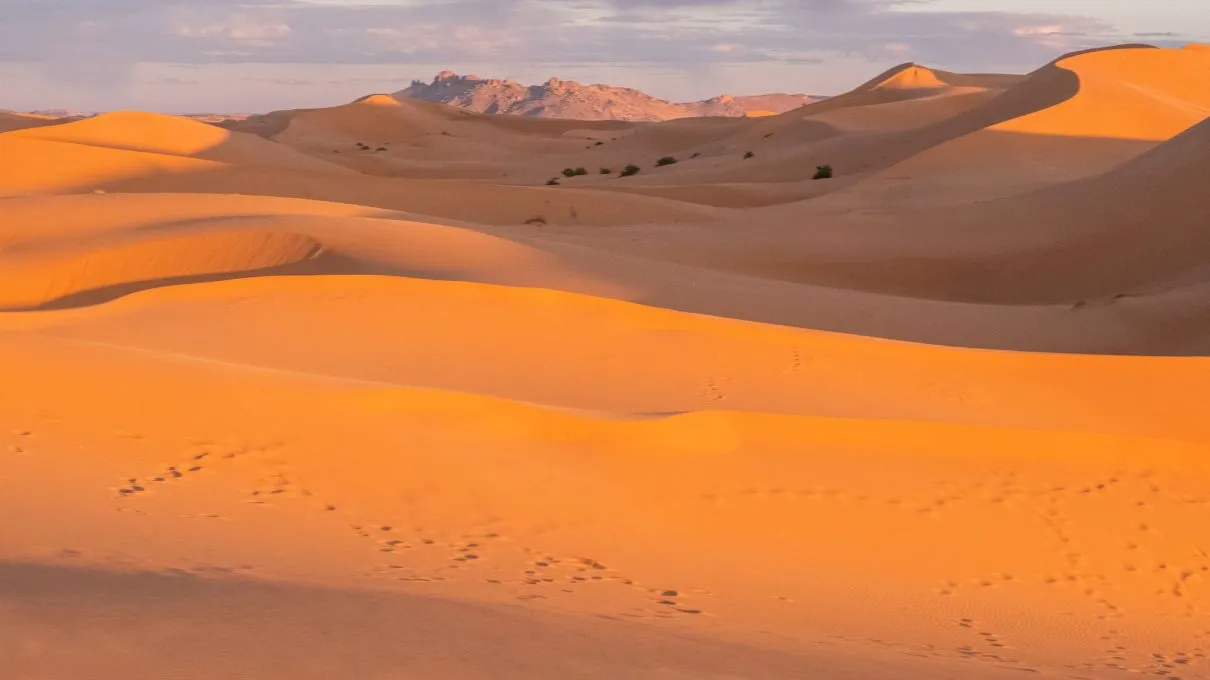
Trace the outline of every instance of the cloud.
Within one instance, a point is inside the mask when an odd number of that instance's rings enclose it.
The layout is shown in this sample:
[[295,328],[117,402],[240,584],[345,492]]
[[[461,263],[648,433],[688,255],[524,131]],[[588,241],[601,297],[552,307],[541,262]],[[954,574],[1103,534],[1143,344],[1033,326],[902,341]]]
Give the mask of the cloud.
[[[779,75],[825,62],[847,64],[852,74],[826,73],[828,88],[842,78],[852,83],[899,61],[912,60],[954,70],[1028,70],[1071,50],[1140,39],[1092,16],[1000,11],[945,11],[947,0],[0,0],[0,63],[31,62],[48,80],[118,92],[139,64],[174,64],[212,67],[223,64],[297,64],[300,77],[320,65],[430,65],[487,64],[489,77],[540,70],[559,76],[569,67],[595,68],[615,75],[622,66],[637,74],[662,74],[684,93],[692,82],[703,96],[719,74],[755,87],[762,73]],[[1055,0],[1056,4],[1088,7],[1072,0]],[[1165,41],[1198,36],[1163,35]],[[410,71],[405,77],[429,75]]]
[[153,0],[0,0],[5,20],[0,26],[0,61],[54,59],[52,46],[63,41],[45,38],[67,34],[81,53],[121,54],[124,60],[157,62],[392,63],[451,61],[496,57],[515,62],[630,61],[666,64],[777,59],[779,55],[830,52],[884,58],[888,45],[906,45],[898,50],[948,62],[1025,61],[1064,47],[1085,47],[1082,36],[1106,36],[1111,28],[1088,18],[1000,12],[917,12],[909,0],[539,0],[433,0],[416,2],[356,0],[210,0],[193,2]]

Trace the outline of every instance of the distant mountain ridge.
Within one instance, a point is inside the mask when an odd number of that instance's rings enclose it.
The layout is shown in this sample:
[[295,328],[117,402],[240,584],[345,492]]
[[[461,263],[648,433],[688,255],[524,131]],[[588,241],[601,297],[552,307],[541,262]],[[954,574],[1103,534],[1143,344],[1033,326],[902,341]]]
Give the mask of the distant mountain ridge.
[[780,93],[735,97],[724,95],[701,101],[679,103],[657,98],[635,89],[598,84],[589,85],[552,78],[540,85],[527,86],[509,80],[487,79],[442,70],[430,83],[414,79],[412,86],[391,95],[398,99],[414,99],[440,103],[480,113],[588,120],[656,121],[678,118],[713,116],[737,117],[783,113],[823,98],[809,95]]

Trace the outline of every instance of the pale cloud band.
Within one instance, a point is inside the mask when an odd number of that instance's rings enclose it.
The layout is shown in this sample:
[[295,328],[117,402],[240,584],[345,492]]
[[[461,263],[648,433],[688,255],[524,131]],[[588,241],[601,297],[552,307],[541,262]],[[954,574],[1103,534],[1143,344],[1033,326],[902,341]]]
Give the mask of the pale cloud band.
[[[207,0],[187,3],[158,0],[0,0],[0,63],[31,65],[49,84],[102,85],[126,82],[140,65],[298,64],[295,74],[272,76],[284,80],[308,78],[303,65],[400,65],[400,81],[420,74],[409,66],[486,63],[508,72],[544,70],[550,75],[564,75],[569,67],[633,68],[630,85],[653,88],[651,73],[672,73],[702,82],[700,96],[708,96],[709,78],[748,69],[746,81],[756,89],[828,90],[894,62],[907,60],[971,70],[1026,70],[1067,51],[1099,44],[1137,40],[1122,29],[1097,17],[1055,13],[946,9],[947,0],[509,0]],[[852,65],[852,72],[829,72],[824,82],[796,86],[769,82],[762,74],[784,76],[786,67],[808,67],[825,61]],[[1164,35],[1161,40],[1176,42],[1200,36]]]

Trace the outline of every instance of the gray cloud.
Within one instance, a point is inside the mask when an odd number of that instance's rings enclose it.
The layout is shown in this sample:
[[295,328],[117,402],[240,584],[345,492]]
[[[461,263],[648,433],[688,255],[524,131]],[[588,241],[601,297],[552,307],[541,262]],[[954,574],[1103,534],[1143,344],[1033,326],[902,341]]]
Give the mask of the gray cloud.
[[[1086,18],[998,12],[901,12],[906,0],[577,0],[449,0],[395,4],[293,0],[206,0],[202,2],[164,2],[160,0],[1,0],[0,8],[6,20],[0,25],[0,61],[46,61],[75,66],[81,54],[101,55],[99,64],[116,68],[137,61],[173,62],[380,63],[459,61],[489,57],[528,62],[607,61],[648,61],[659,64],[803,59],[806,53],[835,52],[880,58],[890,44],[907,46],[907,51],[924,59],[980,61],[1028,60],[1067,47],[1085,47],[1080,36],[1104,36],[1110,28]],[[69,55],[58,54],[54,46],[70,42],[74,47]]]
[[[700,84],[701,95],[710,94],[712,78],[725,71],[733,78],[737,68],[776,70],[803,68],[837,59],[869,64],[866,72],[853,74],[852,81],[898,62],[911,60],[958,70],[1024,70],[1041,64],[1066,51],[1136,39],[1092,17],[991,11],[945,11],[925,0],[0,0],[0,63],[30,62],[46,80],[116,92],[141,64],[219,65],[226,64],[324,64],[329,65],[490,64],[499,69],[484,76],[546,68],[552,76],[568,65],[626,66],[636,72],[674,74]],[[296,87],[290,78],[269,84]]]

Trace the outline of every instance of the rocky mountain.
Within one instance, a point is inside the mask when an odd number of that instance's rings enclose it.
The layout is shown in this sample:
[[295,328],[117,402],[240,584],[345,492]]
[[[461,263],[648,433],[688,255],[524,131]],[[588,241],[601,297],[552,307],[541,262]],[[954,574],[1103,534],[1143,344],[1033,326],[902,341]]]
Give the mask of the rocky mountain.
[[635,89],[597,84],[588,85],[552,78],[542,85],[527,86],[508,80],[487,79],[443,71],[430,82],[416,80],[407,88],[394,94],[396,98],[416,99],[445,104],[477,112],[539,117],[593,120],[655,121],[686,117],[766,115],[785,112],[821,98],[803,94],[772,94],[734,97],[725,95],[701,101],[680,103],[660,99]]

